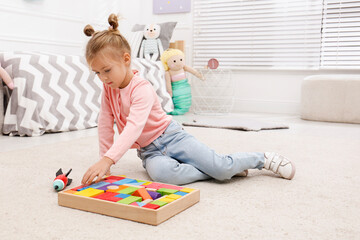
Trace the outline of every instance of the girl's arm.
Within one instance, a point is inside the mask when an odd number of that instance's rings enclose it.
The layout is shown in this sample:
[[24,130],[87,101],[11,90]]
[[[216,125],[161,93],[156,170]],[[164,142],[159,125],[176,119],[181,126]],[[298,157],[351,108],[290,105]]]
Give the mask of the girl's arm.
[[94,164],[87,170],[82,179],[82,183],[83,185],[91,183],[95,177],[97,177],[96,182],[100,181],[103,176],[108,172],[111,166],[114,162],[113,160],[107,157],[104,157],[104,155],[110,148],[113,144],[114,130],[114,117],[111,110],[110,103],[105,86],[103,86],[104,89],[102,95],[101,103],[101,107],[98,120],[98,128],[99,146],[99,150],[100,160]]
[[110,102],[104,85],[104,90],[102,94],[101,107],[98,119],[98,127],[99,149],[99,153],[101,159],[104,155],[110,148],[113,144],[114,132],[114,117],[110,106]]
[[150,83],[145,82],[140,85],[136,87],[133,91],[130,101],[131,101],[130,112],[129,116],[127,118],[127,122],[123,130],[115,142],[100,160],[88,169],[84,176],[82,180],[82,184],[90,184],[95,177],[98,183],[110,168],[112,164],[116,163],[135,142],[140,136],[144,128],[151,110],[156,97],[157,97]]
[[147,121],[153,105],[156,98],[156,94],[152,88],[151,84],[147,82],[143,82],[134,88],[132,92],[130,102],[131,102],[129,115],[128,115],[126,124],[123,130],[115,142],[110,149],[106,152],[105,156],[108,157],[116,162],[125,154],[127,150],[131,148],[135,142],[140,136],[144,128]]

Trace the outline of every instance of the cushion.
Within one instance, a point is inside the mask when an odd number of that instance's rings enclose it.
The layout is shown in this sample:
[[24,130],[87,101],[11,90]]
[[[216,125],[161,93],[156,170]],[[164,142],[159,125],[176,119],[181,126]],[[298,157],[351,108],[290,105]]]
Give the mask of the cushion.
[[314,75],[305,78],[302,84],[301,93],[301,119],[310,120],[336,122],[351,123],[360,123],[360,75],[339,75],[334,74],[332,75]]
[[143,39],[143,32],[138,31],[136,32],[131,32],[127,38],[127,40],[130,46],[131,50],[131,54],[132,58],[134,58],[138,57],[139,52],[141,45],[141,43]]
[[[159,26],[160,24],[161,30],[160,35],[159,37],[161,41],[164,50],[165,50],[169,48],[170,42],[174,29],[176,26],[177,22],[165,22],[163,23],[158,23]],[[135,24],[132,29],[133,32],[139,32],[143,33],[144,27],[145,29],[145,24]],[[137,58],[139,55],[139,50],[141,49],[138,49],[136,56]]]
[[100,80],[92,73],[88,67],[84,57],[80,56],[59,55],[46,53],[24,52],[7,52],[5,53],[0,53],[0,63],[13,79],[15,87],[11,94],[6,110],[3,128],[3,133],[12,135],[29,136],[38,136],[48,132],[59,132],[83,129],[97,126],[98,113],[100,109],[102,85]]

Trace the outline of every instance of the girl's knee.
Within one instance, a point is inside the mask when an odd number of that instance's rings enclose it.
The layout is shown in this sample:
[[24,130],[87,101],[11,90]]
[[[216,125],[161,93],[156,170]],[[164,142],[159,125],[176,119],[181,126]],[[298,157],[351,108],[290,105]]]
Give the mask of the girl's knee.
[[179,168],[180,164],[179,162],[173,161],[169,162],[165,161],[161,161],[160,163],[155,163],[155,162],[148,164],[148,161],[146,164],[146,169],[148,173],[152,180],[157,182],[172,183],[174,182],[177,170]]

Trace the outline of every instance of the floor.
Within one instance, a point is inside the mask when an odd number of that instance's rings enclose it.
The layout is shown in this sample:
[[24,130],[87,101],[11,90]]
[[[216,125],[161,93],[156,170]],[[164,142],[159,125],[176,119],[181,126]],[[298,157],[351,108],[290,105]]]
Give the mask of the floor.
[[[40,145],[45,144],[49,144],[67,141],[74,139],[93,136],[97,136],[97,128],[88,129],[77,131],[58,133],[47,133],[39,137],[12,137],[0,135],[0,152],[4,152],[14,150],[29,148]],[[291,115],[277,114],[253,113],[239,113],[235,114],[228,114],[224,116],[234,117],[232,116],[240,117],[273,121],[287,123],[299,121],[298,116]],[[195,115],[190,113],[180,116],[174,116],[174,119],[181,123],[190,119],[194,116],[201,117],[202,115]],[[202,116],[207,117],[209,115],[204,115]]]
[[[239,131],[213,128],[185,127],[186,131],[219,153],[276,151],[291,159],[296,166],[296,174],[294,179],[290,181],[281,178],[270,171],[254,169],[250,169],[248,177],[242,178],[236,177],[222,182],[211,180],[195,182],[186,186],[201,190],[200,202],[156,227],[138,223],[58,206],[57,195],[52,186],[55,173],[60,167],[67,170],[71,168],[72,187],[79,186],[84,173],[94,162],[98,161],[97,128],[80,131],[44,135],[40,137],[16,137],[0,136],[0,170],[2,178],[0,182],[0,193],[0,239],[10,240],[17,239],[114,239],[114,234],[127,239],[151,239],[160,234],[172,239],[190,239],[202,240],[223,239],[334,239],[359,240],[360,192],[360,177],[358,173],[360,166],[360,124],[348,124],[305,121],[296,116],[273,114],[264,114],[242,113],[227,116],[268,122],[272,121],[289,125],[289,129],[255,131]],[[123,175],[151,181],[135,151],[128,151],[111,170],[114,175]],[[192,120],[193,114],[174,117],[180,122]],[[9,186],[15,186],[15,191],[9,191]]]

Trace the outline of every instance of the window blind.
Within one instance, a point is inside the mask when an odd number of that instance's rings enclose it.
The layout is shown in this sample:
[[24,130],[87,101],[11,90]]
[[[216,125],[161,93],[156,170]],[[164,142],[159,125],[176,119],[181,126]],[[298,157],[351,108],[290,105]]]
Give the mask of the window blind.
[[200,68],[206,66],[209,59],[216,58],[222,68],[236,69],[251,68],[280,69],[304,69],[319,68],[320,62],[321,38],[322,0],[207,0],[194,0],[193,51],[193,66]]
[[324,11],[322,35],[321,62],[321,68],[347,68],[360,69],[360,1],[348,0],[324,0]]

